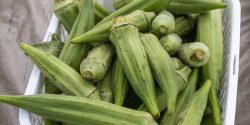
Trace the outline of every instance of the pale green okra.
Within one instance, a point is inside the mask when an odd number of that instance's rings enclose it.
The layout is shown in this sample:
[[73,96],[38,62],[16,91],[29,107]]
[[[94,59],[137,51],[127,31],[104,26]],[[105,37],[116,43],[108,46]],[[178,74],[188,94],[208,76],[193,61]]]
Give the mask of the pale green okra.
[[113,103],[113,99],[112,84],[112,72],[110,69],[106,74],[104,78],[98,82],[97,83],[97,88],[100,94],[102,100],[108,102]]
[[167,51],[170,56],[172,56],[177,52],[180,50],[182,42],[182,39],[177,35],[173,33],[166,35],[162,37],[161,36],[160,42],[165,50]]

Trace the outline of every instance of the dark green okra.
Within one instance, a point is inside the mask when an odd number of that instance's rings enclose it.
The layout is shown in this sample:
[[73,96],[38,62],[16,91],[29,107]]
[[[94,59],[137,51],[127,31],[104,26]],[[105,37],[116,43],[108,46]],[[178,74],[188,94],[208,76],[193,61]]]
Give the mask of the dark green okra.
[[174,16],[169,12],[165,10],[164,10],[160,12],[155,18],[152,22],[152,27],[153,33],[159,36],[161,36],[171,33],[175,30],[175,25]]
[[104,78],[105,74],[108,70],[110,66],[112,59],[114,51],[113,50],[113,46],[109,43],[101,43],[97,45],[89,52],[88,57],[82,60],[80,67],[80,72],[84,79],[85,78],[87,80],[98,81]]
[[146,53],[141,42],[140,37],[139,31],[137,27],[125,21],[127,19],[121,16],[114,19],[114,22],[112,30],[110,35],[110,39],[116,49],[118,59],[121,66],[136,93],[147,106],[152,115],[156,118],[157,118],[161,115],[160,114],[157,103],[154,83],[147,57]]
[[86,44],[80,44],[82,45],[76,44],[74,44],[70,43],[71,39],[91,29],[94,25],[94,12],[93,1],[91,0],[85,0],[81,1],[81,7],[79,15],[76,20],[72,29],[69,35],[69,37],[66,41],[64,46],[58,58],[70,66],[77,71],[79,71],[80,64],[82,59],[86,56],[90,48],[90,45]]
[[188,79],[188,84],[186,88],[178,95],[175,111],[173,114],[168,114],[167,111],[165,111],[160,121],[160,125],[176,125],[176,121],[178,117],[179,114],[182,110],[185,105],[195,92],[196,90],[196,85],[198,80],[199,74],[199,70],[198,68],[194,68],[192,72],[192,73]]
[[80,97],[60,95],[54,95],[47,94],[41,95],[19,96],[0,96],[0,102],[6,103],[17,107],[25,109],[31,112],[44,117],[50,119],[75,125],[133,125],[157,125],[157,123],[149,113],[134,110],[126,108],[109,103],[102,101],[89,99]]
[[[181,69],[177,71],[176,72],[177,77],[175,78],[177,78],[176,83],[178,87],[178,93],[180,93],[188,84],[187,80],[191,72],[191,68],[188,66],[186,66]],[[162,90],[158,88],[157,91],[157,102],[160,112],[164,111],[167,107],[167,102],[166,104],[167,100],[166,102],[167,99],[165,94]],[[138,110],[147,111],[148,111],[147,106],[146,108],[145,104],[141,104],[138,109]]]
[[120,64],[118,60],[116,60],[113,67],[113,74],[112,72],[113,80],[112,78],[113,86],[114,102],[114,104],[122,106],[124,102],[126,96],[128,92],[129,86],[129,82]]
[[[98,27],[96,27],[89,31],[71,40],[72,43],[90,43],[95,42],[108,41],[109,39],[110,29],[111,31],[112,25],[112,21],[108,21],[108,22],[102,24]],[[141,32],[145,31],[150,28],[151,24],[151,22],[155,17],[156,16],[155,13],[151,12],[145,12],[141,10],[137,10],[133,12],[125,16],[124,16],[128,22],[132,24],[137,26]]]
[[172,1],[168,7],[167,5],[167,10],[173,13],[190,14],[195,14],[207,12],[211,10],[224,8],[228,5],[226,4],[221,2],[205,0],[175,0],[173,3]]
[[[221,109],[218,97],[218,93],[222,82],[224,66],[223,67],[224,59],[224,44],[223,37],[222,22],[221,11],[219,10],[215,10],[209,12],[200,14],[198,18],[198,20],[197,39],[201,42],[207,45],[210,51],[210,59],[208,63],[202,67],[202,74],[203,80],[208,79],[210,79],[212,83],[211,90],[209,94],[209,105],[211,106],[214,123],[216,125],[220,125],[222,124],[221,115]],[[219,0],[212,0],[215,1],[221,1]]]
[[166,97],[166,101],[168,113],[173,113],[175,108],[175,105],[177,97],[178,90],[176,80],[177,80],[176,75],[176,71],[172,61],[169,55],[164,49],[160,43],[160,42],[156,36],[152,34],[141,34],[141,41],[143,46],[145,50],[146,51],[150,66],[152,69],[153,74],[162,91],[165,93]]
[[108,102],[112,103],[113,102],[113,98],[112,85],[112,71],[110,71],[112,70],[108,71],[103,79],[97,83],[97,88],[100,94],[102,100]]
[[99,94],[95,86],[94,86],[89,82],[83,79],[80,74],[76,72],[76,71],[66,64],[54,56],[47,52],[42,51],[24,43],[21,43],[20,46],[21,48],[31,59],[39,68],[42,73],[54,83],[56,87],[57,87],[65,93],[71,95],[79,96],[83,97],[87,97],[95,99],[100,99]]
[[191,43],[188,43],[182,44],[180,50],[178,54],[179,58],[185,63],[191,66],[192,67],[200,67],[208,63],[210,56],[210,52],[207,46],[204,44],[200,42],[195,42]]
[[180,50],[182,42],[182,39],[177,35],[173,33],[166,35],[162,37],[161,36],[160,42],[165,50],[169,53],[170,56],[172,56],[177,52]]
[[196,92],[194,94],[189,101],[185,106],[181,112],[180,113],[177,119],[176,124],[179,125],[200,125],[203,115],[204,111],[206,107],[208,98],[208,94],[210,90],[211,85],[211,81],[209,79],[207,80],[206,80],[202,87]]

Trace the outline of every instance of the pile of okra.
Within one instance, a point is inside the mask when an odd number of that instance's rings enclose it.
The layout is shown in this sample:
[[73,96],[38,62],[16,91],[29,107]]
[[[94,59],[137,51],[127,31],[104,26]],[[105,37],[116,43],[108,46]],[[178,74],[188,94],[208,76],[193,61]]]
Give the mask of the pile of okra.
[[223,74],[223,38],[221,9],[225,9],[227,5],[219,0],[113,0],[113,6],[116,11],[110,12],[103,7],[95,0],[54,0],[54,12],[57,17],[69,35],[64,41],[61,41],[61,36],[55,33],[51,35],[51,40],[40,44],[29,45],[25,43],[20,43],[20,47],[29,58],[38,66],[44,77],[43,80],[45,92],[42,94],[25,96],[19,95],[4,95],[0,96],[0,102],[6,103],[29,111],[43,117],[45,125],[222,125],[221,113],[221,109],[218,96],[220,91]]

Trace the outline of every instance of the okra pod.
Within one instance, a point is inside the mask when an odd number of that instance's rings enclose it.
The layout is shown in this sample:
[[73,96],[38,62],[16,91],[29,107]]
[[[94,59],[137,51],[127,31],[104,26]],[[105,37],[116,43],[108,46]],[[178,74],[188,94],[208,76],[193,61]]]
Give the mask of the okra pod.
[[134,0],[113,0],[113,7],[117,10],[128,4]]
[[[203,43],[209,48],[210,52],[210,59],[208,63],[202,67],[202,76],[203,80],[208,79],[210,79],[212,83],[211,90],[209,94],[209,105],[211,106],[214,123],[216,125],[220,125],[222,124],[221,115],[221,109],[218,97],[218,93],[222,82],[224,62],[224,43],[223,39],[222,22],[221,11],[219,10],[216,10],[200,14],[198,18],[198,22],[197,37],[198,40]],[[219,0],[212,0],[215,1],[221,1]]]
[[194,25],[194,21],[190,18],[187,16],[179,16],[175,18],[175,30],[172,32],[174,33],[181,37],[186,35],[190,33],[193,29]]
[[198,0],[175,0],[173,3],[172,1],[168,7],[167,5],[167,10],[173,13],[184,14],[195,14],[207,12],[211,10],[218,9],[226,8],[227,4],[220,2],[214,1]]
[[128,92],[129,86],[129,82],[119,62],[117,61],[119,60],[116,60],[113,68],[113,74],[112,72],[113,80],[113,88],[114,100],[114,104],[122,106],[124,102],[126,96]]
[[112,85],[112,72],[110,71],[108,71],[103,79],[97,83],[97,88],[103,101],[109,102],[112,103],[113,101]]
[[42,51],[24,43],[21,43],[20,46],[21,48],[31,59],[39,68],[42,73],[54,83],[56,87],[57,87],[65,93],[71,95],[79,96],[83,97],[87,97],[96,99],[100,99],[99,94],[96,88],[89,82],[83,79],[80,74],[66,64],[64,63],[54,56],[47,52]]
[[[108,22],[102,24],[98,27],[96,27],[89,31],[71,40],[72,43],[88,43],[105,41],[109,40],[109,37],[110,31],[112,27],[112,21],[108,21]],[[150,28],[151,22],[155,17],[156,16],[155,13],[151,12],[145,12],[141,10],[137,10],[125,16],[126,20],[130,23],[138,27],[140,31],[145,31]]]
[[141,41],[144,48],[146,52],[149,62],[151,68],[154,76],[162,91],[165,93],[167,101],[167,107],[168,113],[173,113],[175,108],[175,106],[178,90],[176,81],[176,79],[177,81],[175,68],[171,59],[169,55],[164,49],[161,45],[160,42],[156,36],[152,34],[141,34]]
[[172,56],[177,52],[180,50],[182,42],[182,39],[177,35],[173,33],[166,35],[162,37],[161,36],[160,42],[165,50],[167,51],[170,56]]
[[6,103],[17,107],[25,109],[29,111],[38,115],[58,121],[63,122],[70,124],[77,125],[135,125],[157,125],[157,123],[149,113],[134,110],[126,108],[109,103],[102,101],[94,100],[80,97],[60,95],[52,95],[49,94],[45,95],[41,95],[19,96],[0,96],[0,102]]
[[[176,71],[176,79],[177,77],[176,83],[178,87],[178,93],[180,93],[185,87],[184,85],[188,86],[186,85],[188,84],[187,80],[191,72],[191,68],[188,66],[186,66],[180,70],[179,69],[177,73]],[[166,103],[167,98],[165,97],[167,97],[165,93],[160,89],[158,87],[157,92],[157,102],[160,112],[164,111],[167,107],[167,103]],[[141,104],[138,109],[139,110],[144,111],[148,111],[147,106],[146,108],[145,104]]]
[[167,111],[165,111],[161,119],[159,124],[162,125],[176,125],[176,121],[178,117],[179,114],[182,110],[185,105],[195,92],[196,90],[196,85],[198,80],[199,74],[199,70],[198,68],[194,68],[192,72],[192,73],[188,79],[188,84],[186,88],[178,95],[176,106],[175,112],[172,114],[168,114]]
[[193,95],[187,104],[180,113],[177,119],[176,125],[200,125],[204,111],[206,107],[208,98],[208,94],[211,86],[211,82],[208,78],[208,80],[206,80],[203,86],[196,92]]
[[180,59],[175,57],[171,57],[171,59],[173,63],[176,70],[178,70],[182,69],[185,65]]
[[94,8],[95,18],[95,23],[98,23],[99,22],[104,18],[110,14],[110,12],[105,8],[101,5],[99,4],[97,0],[93,0],[94,4]]
[[81,63],[80,68],[80,72],[81,74],[86,80],[99,81],[104,78],[105,74],[108,70],[110,66],[112,60],[113,54],[113,46],[109,43],[103,43],[96,45],[89,53],[87,57]]
[[128,4],[116,11],[112,13],[101,21],[101,22],[98,23],[97,26],[98,27],[102,24],[106,22],[110,21],[115,17],[121,16],[132,12],[136,10],[143,10],[149,12],[156,12],[156,13],[160,12],[166,8],[169,4],[170,2],[171,4],[172,0],[133,0],[132,2]]
[[91,0],[85,0],[81,1],[81,9],[79,14],[69,35],[69,37],[66,41],[64,46],[58,58],[70,66],[74,69],[79,72],[79,70],[80,64],[82,59],[85,58],[90,48],[90,45],[86,44],[80,44],[82,45],[76,44],[74,44],[70,43],[71,39],[91,29],[94,25],[94,12],[93,1]]
[[166,34],[172,33],[175,29],[175,25],[174,16],[169,12],[165,10],[164,10],[158,14],[155,18],[152,23],[152,29],[154,33],[155,34],[159,36],[168,35]]
[[157,118],[161,115],[160,114],[157,103],[154,83],[147,57],[146,53],[141,42],[138,28],[130,23],[126,22],[126,18],[122,17],[118,17],[113,20],[115,21],[114,22],[113,27],[110,35],[110,39],[116,49],[118,59],[121,66],[136,93],[147,106],[151,114],[156,118]]
[[200,67],[208,63],[210,56],[210,52],[207,46],[204,44],[200,42],[192,42],[194,43],[190,43],[182,44],[181,48],[178,54],[180,59],[185,63],[191,66],[192,67]]

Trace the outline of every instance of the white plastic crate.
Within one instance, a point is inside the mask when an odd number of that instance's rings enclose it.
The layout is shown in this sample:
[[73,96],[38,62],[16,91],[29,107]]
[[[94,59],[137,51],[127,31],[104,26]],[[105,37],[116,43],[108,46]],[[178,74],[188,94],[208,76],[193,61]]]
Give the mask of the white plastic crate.
[[[223,85],[221,90],[220,101],[222,109],[222,113],[223,125],[234,125],[235,116],[236,102],[237,92],[238,76],[239,58],[240,36],[240,17],[241,13],[240,4],[239,0],[222,0],[228,3],[228,7],[223,11],[223,19],[224,41],[225,52],[224,60],[225,68],[223,81]],[[40,80],[41,74],[38,68],[34,66],[24,95],[31,95],[41,93],[42,89],[42,84]],[[19,113],[19,117],[20,125],[43,125],[42,118],[38,116],[28,112],[22,109],[20,109]],[[50,24],[44,38],[44,42],[50,40],[50,35],[55,32],[60,34],[63,40],[65,38],[65,34],[64,30],[58,20],[54,15],[51,20]],[[111,4],[112,0],[105,0],[103,5],[113,11]]]

